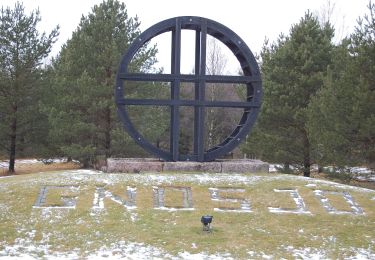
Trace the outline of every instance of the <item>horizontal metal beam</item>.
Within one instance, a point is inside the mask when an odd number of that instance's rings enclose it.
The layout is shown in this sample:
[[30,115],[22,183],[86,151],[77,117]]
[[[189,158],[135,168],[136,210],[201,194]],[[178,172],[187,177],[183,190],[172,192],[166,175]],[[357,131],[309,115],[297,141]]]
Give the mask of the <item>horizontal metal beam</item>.
[[256,108],[260,107],[260,103],[251,102],[247,102],[225,101],[212,101],[190,100],[179,100],[157,99],[121,99],[116,101],[117,105],[139,105],[162,106],[185,106],[208,107],[221,107],[244,108]]
[[259,108],[260,106],[261,105],[257,102],[245,102],[227,101],[206,101],[204,105],[204,106],[209,107],[222,107],[241,108]]
[[120,77],[122,80],[133,81],[146,81],[167,82],[171,82],[177,80],[184,82],[198,82],[202,80],[208,83],[231,83],[244,84],[254,82],[260,82],[261,80],[259,76],[242,76],[220,75],[198,75],[182,74],[178,75],[170,74],[160,74],[138,73],[120,73]]
[[145,105],[164,106],[170,106],[175,104],[173,103],[177,102],[173,100],[161,99],[119,99],[121,100],[116,100],[116,104],[119,105]]

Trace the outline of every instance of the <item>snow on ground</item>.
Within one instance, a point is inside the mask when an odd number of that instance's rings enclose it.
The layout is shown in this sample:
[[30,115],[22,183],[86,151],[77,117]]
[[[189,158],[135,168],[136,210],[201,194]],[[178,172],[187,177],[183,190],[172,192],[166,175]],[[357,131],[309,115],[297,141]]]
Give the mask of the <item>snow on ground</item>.
[[[365,167],[346,167],[345,170],[351,174],[352,174],[354,178],[363,181],[368,181],[375,182],[375,173],[369,169]],[[16,160],[16,164],[41,164],[62,163],[68,160],[65,158],[51,158],[47,159],[22,159]],[[275,173],[279,172],[283,169],[284,165],[282,164],[269,164],[269,173]],[[5,169],[9,167],[9,163],[6,159],[0,162],[0,169]],[[324,167],[329,171],[335,171],[336,169],[332,166]],[[291,165],[290,168],[293,171],[297,172],[298,170],[297,168]],[[312,165],[312,170],[318,171],[317,165]],[[74,160],[73,160],[73,162],[79,162]]]
[[366,181],[368,181],[375,182],[375,172],[374,172],[367,168],[363,167],[352,167],[348,169],[350,169],[350,173],[354,174],[355,178],[359,180]]
[[[27,186],[34,184],[40,185],[47,183],[51,185],[64,183],[68,184],[74,182],[83,185],[92,181],[108,184],[123,183],[127,181],[137,184],[148,185],[152,186],[162,184],[164,185],[183,182],[192,183],[200,185],[224,185],[228,186],[247,185],[254,185],[264,182],[290,180],[303,181],[305,186],[314,188],[321,184],[333,187],[375,194],[375,191],[358,187],[343,185],[328,181],[308,178],[291,175],[276,175],[272,174],[259,176],[255,175],[235,174],[228,174],[224,173],[218,174],[209,173],[195,174],[162,174],[158,173],[136,174],[128,174],[104,173],[99,171],[89,170],[70,170],[55,174],[50,174],[36,175],[32,181],[30,178],[18,180],[14,178],[2,183],[0,177],[0,191],[6,191],[5,187],[10,183],[15,183]],[[125,241],[119,241],[108,246],[103,246],[97,250],[92,252],[85,252],[87,259],[234,259],[229,253],[223,253],[209,254],[205,252],[195,253],[191,253],[186,251],[177,253],[177,255],[172,255],[160,248],[140,243]],[[52,251],[48,242],[49,234],[43,234],[43,240],[46,243],[34,242],[35,230],[28,233],[23,237],[17,238],[13,244],[6,245],[0,239],[0,259],[7,259],[11,258],[20,259],[40,259],[41,254],[46,259],[76,259],[80,258],[80,250],[76,249],[68,253],[64,252]],[[298,259],[322,259],[329,258],[324,248],[296,248],[285,246],[279,250],[285,250]],[[347,259],[375,259],[375,252],[370,248],[351,248],[347,250],[353,251],[353,256]],[[249,258],[254,258],[273,259],[274,257],[266,252],[260,252],[248,251]],[[46,209],[43,216],[47,219],[57,218],[58,216]],[[7,206],[0,204],[0,215],[10,210]],[[136,213],[131,218],[137,219]],[[305,232],[300,229],[300,233]]]
[[[281,180],[290,181],[308,181],[308,185],[321,184],[325,184],[333,187],[351,190],[356,190],[364,192],[375,192],[369,189],[341,184],[330,181],[285,174],[277,175],[270,174],[268,175],[239,174],[233,173],[230,174],[226,173],[189,173],[178,174],[158,173],[136,174],[104,173],[100,171],[81,169],[76,170],[63,171],[59,174],[59,178],[56,178],[56,175],[44,175],[40,178],[36,178],[32,181],[39,184],[40,182],[54,184],[58,185],[62,183],[68,183],[71,181],[88,182],[92,181],[101,182],[108,185],[127,181],[145,185],[170,185],[177,182],[182,182],[193,183],[199,185],[224,185],[228,186],[249,185],[254,185],[265,182]],[[25,180],[28,184],[31,180]],[[15,180],[19,183],[23,181]],[[1,181],[4,177],[0,177]]]
[[[194,260],[216,260],[225,259],[227,260],[236,259],[228,253],[209,254],[204,252],[198,253],[191,253],[186,251],[177,253],[177,257],[172,255],[159,248],[142,243],[119,241],[108,246],[103,246],[96,251],[89,254],[84,258],[93,260],[100,259],[168,259],[175,260],[179,259]],[[43,255],[43,259],[80,259],[79,250],[67,253],[65,252],[52,252],[48,243],[44,245],[37,245],[33,244],[30,239],[19,239],[14,245],[5,247],[0,253],[0,259],[40,259],[40,255]],[[291,253],[295,259],[329,259],[324,250],[309,247],[301,248],[294,248],[291,246],[282,246],[281,250],[283,249]],[[363,248],[350,248],[353,256],[344,259],[356,259],[358,260],[375,259],[375,254],[370,250]],[[263,259],[274,259],[274,256],[261,252],[248,251],[248,255],[252,258]]]
[[[15,163],[16,165],[19,164],[43,164],[60,163],[67,162],[67,159],[65,158],[51,158],[47,159],[17,159]],[[9,166],[9,161],[7,160],[4,160],[0,161],[0,169],[3,168],[8,168]]]
[[[152,259],[156,260],[169,259],[175,260],[179,259],[194,260],[213,260],[228,259],[226,260],[234,259],[229,253],[220,254],[194,253],[186,252],[186,251],[178,253],[177,256],[173,256],[162,249],[141,243],[136,243],[120,241],[112,244],[108,247],[103,246],[97,251],[91,253],[84,258],[93,260],[100,259]],[[21,241],[21,244],[17,244],[12,246],[7,246],[4,250],[0,251],[0,259],[40,259],[40,254],[43,254],[43,259],[80,259],[78,252],[63,253],[59,252],[50,252],[48,245],[44,246],[36,246],[27,241]],[[18,252],[22,249],[22,253]]]
[[[226,253],[209,254],[204,252],[199,253],[181,252],[176,255],[178,256],[173,256],[162,249],[142,243],[119,241],[120,242],[113,243],[109,246],[102,246],[97,251],[89,253],[85,258],[86,259],[147,259],[177,259],[198,260],[203,259],[208,260],[233,259],[230,254]],[[43,245],[37,245],[32,240],[34,237],[36,232],[34,229],[33,232],[29,232],[27,238],[17,239],[13,245],[5,246],[4,249],[0,250],[0,259],[40,259],[40,255],[43,255],[43,259],[79,259],[79,248],[75,251],[67,253],[65,252],[61,252],[51,251],[48,242],[48,238],[49,234],[43,234],[46,243]]]
[[[15,164],[34,164],[41,163],[41,161],[39,161],[36,159],[24,159],[20,160],[16,160]],[[0,168],[8,168],[9,166],[9,161],[0,161]]]
[[[375,172],[365,167],[345,167],[343,170],[348,173],[350,173],[353,177],[355,179],[362,181],[366,181],[375,182]],[[269,171],[270,173],[274,173],[281,172],[284,166],[283,164],[269,164]],[[332,166],[328,166],[323,168],[327,170],[327,171],[334,172],[336,171],[337,173],[341,172],[336,168]],[[319,170],[317,165],[312,165],[311,170],[315,171]],[[297,168],[290,165],[290,169],[295,172],[298,172]]]
[[72,170],[70,171],[66,171],[61,174],[61,177],[76,180],[83,182],[92,180],[101,181],[106,184],[111,184],[129,181],[145,185],[157,185],[162,184],[166,185],[178,182],[183,182],[194,183],[200,185],[207,185],[211,184],[216,185],[226,185],[230,186],[247,185],[254,185],[258,183],[281,180],[309,181],[307,185],[324,184],[334,187],[352,190],[358,190],[364,192],[375,192],[369,189],[358,187],[335,183],[330,181],[303,177],[304,176],[286,175],[261,175],[263,176],[248,174],[250,175],[242,174],[214,173],[182,174],[155,173],[139,174],[123,174],[113,173],[111,174],[98,171],[88,170]]

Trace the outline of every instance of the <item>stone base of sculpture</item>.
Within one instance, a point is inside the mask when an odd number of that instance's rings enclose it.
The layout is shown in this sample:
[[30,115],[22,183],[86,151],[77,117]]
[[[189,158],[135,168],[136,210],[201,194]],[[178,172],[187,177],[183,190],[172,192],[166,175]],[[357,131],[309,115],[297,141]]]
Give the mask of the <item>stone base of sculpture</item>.
[[222,173],[269,173],[269,164],[260,160],[240,159],[222,160],[218,160],[211,162],[191,162],[187,161],[169,162],[161,161],[157,159],[145,158],[108,158],[107,163],[106,172],[131,173],[154,172],[199,172]]

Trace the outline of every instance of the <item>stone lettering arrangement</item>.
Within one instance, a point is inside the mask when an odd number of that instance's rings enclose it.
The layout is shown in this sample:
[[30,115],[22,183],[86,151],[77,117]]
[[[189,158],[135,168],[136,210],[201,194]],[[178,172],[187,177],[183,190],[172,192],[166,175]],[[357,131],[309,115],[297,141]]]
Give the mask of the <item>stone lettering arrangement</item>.
[[[153,210],[178,211],[195,210],[192,188],[187,186],[152,186],[153,206]],[[51,185],[46,185],[41,187],[33,208],[39,208],[62,209],[71,210],[76,208],[76,204],[79,197],[80,186],[72,185],[65,185],[61,186]],[[317,189],[312,192],[328,214],[347,214],[355,216],[365,215],[364,211],[351,195],[348,191],[337,191],[319,190]],[[226,207],[216,207],[212,209],[215,211],[245,213],[252,213],[250,198],[245,198],[246,192],[245,188],[221,187],[209,187],[207,190],[211,200],[218,203],[225,203]],[[137,195],[137,188],[132,186],[126,186],[124,193],[128,199],[125,200],[118,195],[114,194],[103,186],[99,186],[95,188],[93,203],[89,206],[94,210],[100,210],[105,209],[104,199],[107,198],[121,205],[127,210],[137,210],[137,205],[136,201]],[[297,214],[312,215],[302,197],[299,193],[297,189],[274,189],[274,193],[289,193],[291,198],[290,203],[290,207],[285,208],[279,207],[268,207],[269,213],[286,214]],[[182,200],[179,207],[165,205],[166,191],[182,192]],[[328,194],[338,196],[343,198],[350,207],[350,211],[339,210],[334,208],[327,197]],[[51,191],[61,195],[60,198],[61,203],[57,204],[48,204],[48,197]],[[75,194],[69,196],[65,193]],[[244,195],[244,197],[237,196],[239,194]],[[222,194],[228,194],[223,197]],[[234,206],[227,206],[232,204]]]

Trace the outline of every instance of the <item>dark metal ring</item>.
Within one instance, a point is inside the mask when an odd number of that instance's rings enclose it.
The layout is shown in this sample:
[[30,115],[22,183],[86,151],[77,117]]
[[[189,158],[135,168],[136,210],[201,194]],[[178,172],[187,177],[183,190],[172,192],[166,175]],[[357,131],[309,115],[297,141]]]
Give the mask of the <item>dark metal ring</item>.
[[[202,17],[184,16],[169,19],[156,24],[145,31],[132,43],[127,52],[123,57],[118,70],[116,81],[115,97],[118,113],[124,127],[132,138],[142,147],[156,156],[167,161],[211,161],[229,153],[245,139],[254,124],[260,109],[262,94],[262,87],[259,67],[251,51],[242,39],[232,31],[220,23]],[[171,117],[170,124],[171,134],[169,151],[162,150],[149,142],[136,130],[130,119],[126,109],[127,105],[146,105],[169,106],[171,110]],[[165,32],[172,32],[172,48],[171,53],[172,61],[170,74],[129,73],[128,68],[129,64],[140,48],[153,38]],[[226,107],[243,108],[243,114],[238,124],[227,138],[219,144],[205,151],[204,146],[204,107]],[[207,33],[220,41],[230,49],[239,62],[244,76],[206,75],[206,49]],[[171,100],[146,99],[134,99],[126,98],[126,81],[158,81],[171,83]],[[246,84],[247,97],[245,102],[223,101],[205,101],[205,83],[223,83]],[[179,154],[179,130],[180,126],[178,110],[180,106],[194,106],[194,149],[193,154]],[[183,30],[195,30],[196,34],[195,49],[195,74],[191,75],[180,74],[181,46],[181,32]],[[180,100],[179,95],[180,82],[191,82],[195,84],[195,99],[191,101]]]

